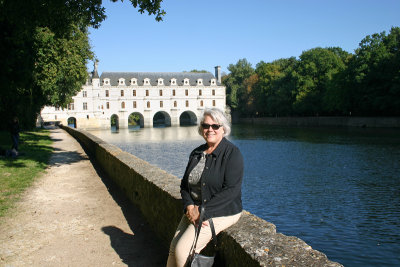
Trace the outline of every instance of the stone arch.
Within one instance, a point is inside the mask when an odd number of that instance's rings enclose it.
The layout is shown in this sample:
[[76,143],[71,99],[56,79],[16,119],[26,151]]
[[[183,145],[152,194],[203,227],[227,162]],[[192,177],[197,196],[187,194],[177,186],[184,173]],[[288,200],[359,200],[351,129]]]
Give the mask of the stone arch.
[[77,121],[75,117],[69,117],[67,120],[67,124],[68,126],[73,128],[77,128]]
[[197,118],[196,114],[192,111],[188,111],[190,110],[182,112],[179,118],[179,125],[182,126],[187,126],[196,125],[197,123]]
[[166,127],[171,126],[171,119],[170,115],[166,112],[164,111],[160,111],[156,113],[155,114],[153,117],[153,127]]
[[110,119],[110,124],[112,132],[113,131],[117,131],[119,128],[119,119],[118,115],[114,114],[113,114]]
[[141,113],[137,112],[132,112],[128,117],[128,129],[130,130],[134,130],[139,128],[143,128],[144,126],[144,117]]

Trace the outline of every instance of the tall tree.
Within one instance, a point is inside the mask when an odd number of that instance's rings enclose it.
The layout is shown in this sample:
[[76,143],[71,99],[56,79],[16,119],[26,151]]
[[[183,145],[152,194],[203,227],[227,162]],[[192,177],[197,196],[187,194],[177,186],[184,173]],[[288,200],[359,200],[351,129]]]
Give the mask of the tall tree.
[[243,82],[248,78],[253,74],[254,74],[254,70],[249,62],[245,59],[241,59],[235,64],[230,64],[227,69],[231,72],[226,76],[224,76],[223,83],[226,87],[227,100],[227,104],[234,110],[240,110],[241,106],[240,105],[241,100],[247,99],[247,92],[246,87]]
[[322,102],[322,100],[326,92],[326,89],[332,79],[333,75],[343,70],[345,66],[340,54],[338,55],[339,48],[331,49],[333,48],[315,48],[304,52],[300,55],[300,59],[297,71],[299,75],[299,78],[297,90],[296,99],[293,105],[293,108],[296,113],[300,115],[317,115],[322,112],[326,111]]
[[[2,64],[0,64],[0,80],[1,84],[0,103],[0,115],[4,120],[8,120],[13,116],[18,115],[23,126],[32,127],[41,108],[46,104],[65,106],[68,102],[81,88],[87,77],[86,64],[93,57],[88,40],[88,27],[98,28],[106,17],[104,8],[101,0],[1,0],[0,5],[0,30],[3,35],[0,39],[0,53],[2,57]],[[165,13],[160,6],[161,0],[131,0],[133,6],[137,8],[142,13],[146,11],[151,15],[155,15],[155,19],[159,21]]]
[[348,68],[344,76],[344,82],[343,86],[349,91],[349,95],[351,106],[351,111],[357,115],[385,115],[387,116],[400,115],[400,27],[393,27],[388,35],[384,32],[366,36],[360,43],[359,48],[356,49],[354,57],[350,60]]

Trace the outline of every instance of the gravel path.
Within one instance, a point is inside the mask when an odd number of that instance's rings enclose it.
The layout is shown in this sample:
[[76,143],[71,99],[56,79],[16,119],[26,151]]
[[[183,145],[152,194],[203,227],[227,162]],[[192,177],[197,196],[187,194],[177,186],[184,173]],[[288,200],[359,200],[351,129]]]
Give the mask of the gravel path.
[[37,180],[31,188],[26,191],[22,199],[8,217],[1,219],[0,224],[0,266],[165,266],[167,255],[167,248],[163,247],[154,235],[138,210],[128,202],[108,180],[93,165],[77,141],[61,129],[51,129],[51,136],[55,150],[50,160],[50,166],[42,177]]

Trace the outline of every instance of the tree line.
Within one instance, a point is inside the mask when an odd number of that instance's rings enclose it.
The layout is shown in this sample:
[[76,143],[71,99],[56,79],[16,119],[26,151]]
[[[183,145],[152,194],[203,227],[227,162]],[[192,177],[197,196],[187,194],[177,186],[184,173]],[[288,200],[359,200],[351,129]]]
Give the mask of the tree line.
[[[72,97],[80,91],[88,76],[86,65],[94,56],[89,42],[88,31],[89,27],[98,28],[106,18],[105,10],[101,0],[1,0],[0,5],[0,31],[3,35],[0,39],[0,53],[1,57],[0,72],[0,112],[1,120],[0,129],[7,127],[5,122],[10,121],[12,117],[18,116],[23,128],[32,128],[41,109],[46,105],[65,107],[72,101]],[[134,8],[137,8],[140,13],[146,12],[150,15],[154,15],[156,20],[160,22],[165,14],[160,5],[163,0],[130,0]],[[115,3],[119,0],[111,0]]]
[[226,86],[227,98],[227,105],[244,117],[281,116],[400,116],[400,27],[392,27],[389,34],[383,32],[366,36],[360,43],[354,53],[349,53],[338,47],[314,48],[303,52],[298,59],[294,57],[281,59],[268,63],[262,61],[257,64],[255,68],[245,59],[240,59],[237,63],[228,65],[229,74],[223,77],[222,82]]

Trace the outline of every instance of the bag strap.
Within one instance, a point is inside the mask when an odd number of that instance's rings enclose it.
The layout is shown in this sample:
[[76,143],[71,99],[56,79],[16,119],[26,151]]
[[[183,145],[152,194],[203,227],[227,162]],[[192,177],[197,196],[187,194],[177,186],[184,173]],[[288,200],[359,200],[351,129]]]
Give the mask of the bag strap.
[[[189,254],[191,258],[195,253],[196,248],[198,239],[204,218],[204,213],[205,209],[204,206],[202,206],[200,212],[200,216],[198,225],[195,230],[195,237],[194,242],[192,245],[192,247]],[[214,224],[212,218],[208,219],[212,235],[213,245],[214,243],[214,249],[218,248],[217,247],[217,236],[216,236]]]

